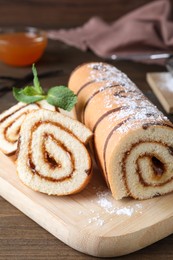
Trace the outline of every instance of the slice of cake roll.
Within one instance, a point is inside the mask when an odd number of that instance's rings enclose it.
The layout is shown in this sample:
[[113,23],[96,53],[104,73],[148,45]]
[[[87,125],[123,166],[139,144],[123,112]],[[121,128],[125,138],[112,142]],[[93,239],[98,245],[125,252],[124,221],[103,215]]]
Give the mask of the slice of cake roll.
[[68,87],[78,95],[78,101],[76,108],[79,119],[94,132],[94,139],[93,144],[95,157],[113,194],[114,198],[119,199],[129,196],[138,199],[147,199],[156,196],[168,193],[173,191],[173,124],[152,104],[149,101],[129,78],[123,73],[116,68],[108,64],[102,63],[91,63],[84,64],[75,69],[70,78]]
[[0,150],[5,154],[11,155],[12,154],[16,152],[17,147],[17,143],[21,125],[26,115],[33,110],[36,110],[42,108],[50,110],[55,111],[55,107],[47,103],[48,102],[43,100],[39,102],[31,104],[28,104],[20,102],[15,105],[2,113],[0,116]]
[[78,121],[62,114],[58,112],[54,112],[41,109],[32,112],[28,114],[22,124],[19,139],[17,157],[17,173],[22,182],[33,190],[52,195],[66,195],[78,192],[84,188],[89,182],[91,175],[91,159],[85,145],[92,136],[92,132]]

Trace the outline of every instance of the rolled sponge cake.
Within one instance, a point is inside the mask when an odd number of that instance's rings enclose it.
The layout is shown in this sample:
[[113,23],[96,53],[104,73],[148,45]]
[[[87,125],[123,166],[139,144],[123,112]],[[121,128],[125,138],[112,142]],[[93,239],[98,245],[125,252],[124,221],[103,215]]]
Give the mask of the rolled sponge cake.
[[1,114],[0,115],[0,149],[4,154],[11,155],[15,153],[17,148],[18,139],[21,126],[27,114],[31,112],[32,111],[40,109],[47,109],[52,111],[56,111],[57,109],[53,106],[47,103],[47,101],[43,100],[36,103],[27,104],[25,103],[19,102],[5,111]]
[[92,132],[78,121],[55,111],[51,111],[44,109],[38,109],[27,114],[21,126],[19,137],[17,155],[17,172],[20,179],[24,184],[34,190],[51,195],[57,195],[59,196],[72,194],[81,191],[88,183],[91,177],[91,167],[92,165],[90,156],[85,145],[92,136]]
[[113,66],[105,63],[93,63],[82,64],[74,70],[70,77],[68,87],[78,95],[78,101],[76,108],[78,117],[94,134],[93,148],[96,160],[115,199],[121,199],[124,197],[132,197],[136,199],[146,199],[165,194],[173,191],[173,125],[143,94],[131,80],[122,72]]

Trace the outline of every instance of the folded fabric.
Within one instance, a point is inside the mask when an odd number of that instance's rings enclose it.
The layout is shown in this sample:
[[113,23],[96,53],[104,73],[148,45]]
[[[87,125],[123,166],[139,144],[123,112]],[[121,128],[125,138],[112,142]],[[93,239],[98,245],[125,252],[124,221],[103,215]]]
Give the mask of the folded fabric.
[[135,10],[110,24],[107,23],[98,17],[94,17],[81,27],[69,29],[51,30],[47,33],[49,38],[62,41],[67,44],[78,48],[84,51],[88,49],[92,50],[97,55],[104,58],[108,58],[114,55],[126,56],[128,54],[147,53],[170,52],[173,47],[173,15],[171,11],[171,5],[169,0],[157,0],[159,1],[154,1]]

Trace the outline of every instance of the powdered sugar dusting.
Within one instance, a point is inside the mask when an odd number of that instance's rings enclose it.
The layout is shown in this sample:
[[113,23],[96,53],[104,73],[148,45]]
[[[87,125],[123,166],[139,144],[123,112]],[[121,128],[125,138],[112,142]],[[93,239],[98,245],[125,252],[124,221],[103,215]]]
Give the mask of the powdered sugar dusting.
[[173,78],[171,73],[168,73],[164,72],[166,73],[158,73],[158,77],[159,85],[160,88],[165,90],[171,93],[172,95],[173,93]]
[[[100,92],[103,92],[104,95],[102,101],[103,107],[107,109],[119,106],[123,106],[125,105],[128,109],[121,109],[118,113],[114,112],[109,115],[108,120],[112,123],[117,120],[120,121],[130,116],[130,119],[127,124],[123,124],[122,126],[118,128],[118,131],[125,132],[129,129],[133,127],[136,123],[141,125],[146,122],[161,122],[166,121],[169,119],[163,115],[143,94],[130,79],[126,75],[116,68],[110,65],[102,63],[92,63],[87,66],[91,69],[90,73],[89,80],[94,80],[97,82],[103,82],[103,86],[100,87]],[[117,86],[118,91],[116,92],[111,86],[116,84],[120,86]]]
[[109,81],[110,84],[115,83],[117,83],[123,86],[129,87],[127,88],[130,90],[134,90],[136,86],[127,76],[127,75],[121,72],[121,71],[114,67],[108,64],[98,63],[92,63],[87,66],[92,69],[90,75],[90,79],[99,82],[105,81]]
[[97,196],[98,198],[97,202],[105,211],[106,212],[113,215],[123,215],[131,217],[133,214],[138,213],[142,214],[142,208],[143,208],[141,203],[137,203],[132,206],[127,204],[125,205],[127,206],[123,206],[123,203],[118,201],[115,201],[112,197],[110,191],[104,191],[100,192],[101,191],[97,192]]
[[87,209],[87,213],[88,217],[86,217],[86,211],[79,210],[78,214],[83,216],[86,220],[85,225],[86,226],[93,224],[97,226],[103,226],[110,222],[111,221],[117,221],[120,217],[121,221],[123,217],[123,219],[129,219],[135,215],[141,215],[143,212],[145,207],[144,206],[144,202],[136,201],[132,199],[125,199],[118,201],[115,200],[112,196],[111,192],[107,187],[103,186],[96,187],[94,186],[90,187],[94,193],[94,195],[93,199],[89,200],[90,207],[88,208]]
[[88,219],[88,223],[91,224],[92,223],[96,223],[97,226],[102,226],[104,223],[105,222],[104,219],[101,218],[99,214],[97,214],[97,215]]

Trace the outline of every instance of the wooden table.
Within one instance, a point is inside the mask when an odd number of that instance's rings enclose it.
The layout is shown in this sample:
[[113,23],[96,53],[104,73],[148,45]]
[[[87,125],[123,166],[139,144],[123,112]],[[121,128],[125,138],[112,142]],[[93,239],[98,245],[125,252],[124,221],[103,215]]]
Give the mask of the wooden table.
[[[142,0],[128,1],[113,0],[103,1],[96,0],[96,1],[89,0],[81,1],[73,0],[57,1],[53,0],[47,1],[15,1],[0,1],[0,25],[10,25],[14,24],[31,25],[47,28],[54,28],[76,26],[86,21],[91,16],[96,14],[100,15],[109,21],[117,18],[128,11],[136,7],[149,1]],[[13,259],[17,260],[24,259],[77,259],[94,259],[90,256],[87,256],[72,249],[54,237],[11,205],[0,196],[0,259]],[[40,80],[42,84],[46,89],[50,86],[62,84],[67,85],[69,75],[74,68],[83,62],[96,61],[103,61],[90,52],[82,52],[76,49],[54,41],[50,41],[44,55],[37,65],[38,72],[43,72],[48,70],[63,69],[63,74]],[[148,97],[152,101],[162,110],[162,108],[147,84],[146,79],[146,72],[152,72],[165,71],[165,67],[163,66],[121,61],[122,62],[110,62],[126,73],[139,87]],[[130,255],[121,257],[121,259],[173,259],[173,235],[171,235],[156,243]],[[21,68],[10,67],[0,63],[0,75],[6,75],[22,77],[31,71],[31,67]],[[11,91],[0,97],[0,112],[14,104],[16,102],[12,96]],[[46,16],[51,17],[48,24]]]

